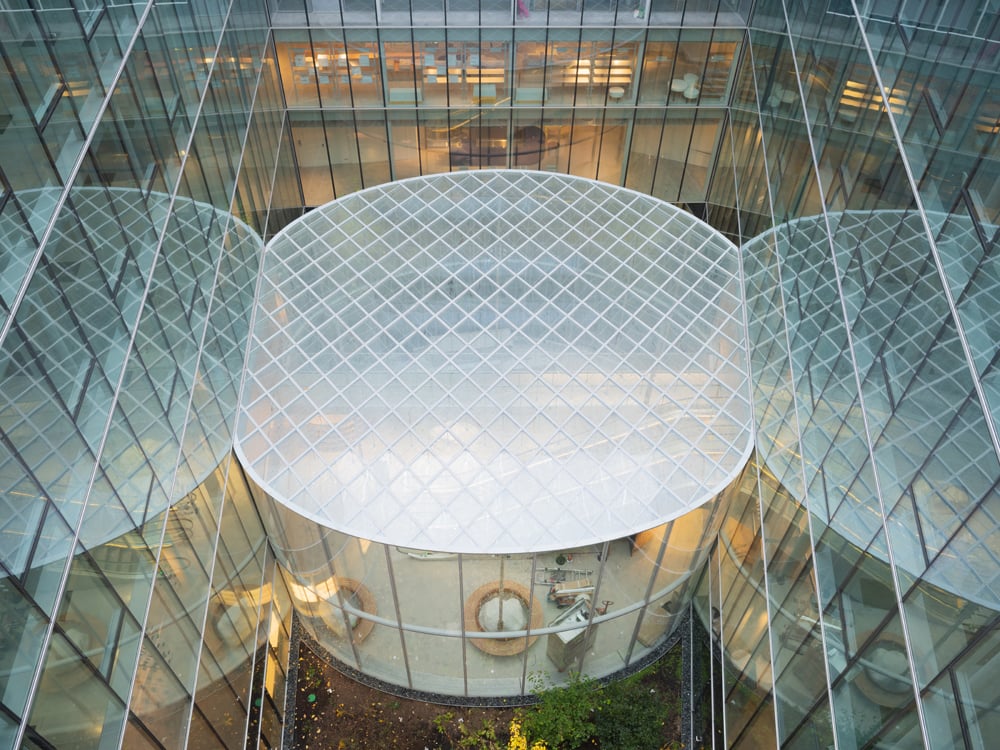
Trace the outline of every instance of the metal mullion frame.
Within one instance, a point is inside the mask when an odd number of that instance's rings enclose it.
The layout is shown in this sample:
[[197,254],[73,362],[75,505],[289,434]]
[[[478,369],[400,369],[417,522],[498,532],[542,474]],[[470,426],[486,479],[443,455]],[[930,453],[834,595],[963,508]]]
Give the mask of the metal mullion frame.
[[[195,545],[183,524],[178,522],[177,526],[173,531],[174,535],[182,537],[186,545],[194,551]],[[212,581],[211,572],[207,569],[198,555],[195,555],[194,563],[203,571],[210,586]],[[171,520],[178,511],[179,504],[172,504],[165,513],[169,514],[165,516],[167,524]],[[208,528],[203,522],[201,526],[207,532]],[[200,513],[195,512],[195,516],[200,520]]]
[[[654,562],[652,566],[642,599],[642,606],[637,617],[627,648],[624,661],[626,666],[631,664],[634,650],[638,635],[646,615],[646,610],[652,601],[653,587],[665,553],[669,536],[669,529],[665,528],[662,540]],[[671,524],[671,529],[673,521],[669,521],[662,525]]]
[[[35,597],[27,588],[25,583],[32,569],[31,563],[38,546],[41,531],[45,524],[45,518],[48,513],[54,512],[59,516],[68,529],[72,530],[72,526],[66,523],[56,505],[47,498],[41,498],[45,508],[32,535],[32,540],[23,570],[18,572],[10,568],[0,561],[0,572],[6,579],[19,596],[36,615],[39,619],[47,623],[55,619],[56,611],[49,615],[44,608],[39,605]],[[67,557],[73,557],[72,552],[67,550]],[[42,656],[42,648],[38,654]],[[4,704],[0,700],[0,705]]]
[[[537,269],[542,271],[545,279],[551,281],[554,285],[562,290],[565,287],[556,274],[559,271],[568,270],[571,275],[574,275],[574,270],[566,265],[566,258],[560,258],[552,269]],[[571,310],[567,311],[565,317],[572,319],[575,312],[581,308],[588,308],[593,310],[586,303],[584,299],[581,299],[575,295],[571,295],[573,298],[573,306]],[[551,333],[556,336],[568,346],[572,346],[578,337],[587,331],[581,326],[581,333],[577,337],[572,340],[568,340],[565,336],[553,329],[552,328]],[[531,312],[531,319],[538,319],[538,311]],[[599,316],[601,311],[597,311]]]
[[[413,0],[407,0],[407,6],[410,19],[409,38],[411,66],[413,73],[413,88],[415,96],[412,110],[413,114],[415,146],[417,161],[417,174],[422,176],[427,173],[425,163],[426,157],[424,145],[426,140],[424,125],[426,115],[422,117],[423,107],[422,101],[417,101],[416,94],[420,93],[422,98],[424,79],[422,72],[423,67],[419,62],[417,50],[418,41],[415,33],[413,14]],[[386,90],[388,93],[388,78],[386,78]],[[375,0],[380,3],[383,0]],[[423,44],[422,40],[418,43]]]
[[[632,103],[630,107],[629,114],[625,119],[625,131],[619,175],[619,184],[625,187],[629,163],[632,152],[632,144],[639,103],[638,98],[641,84],[649,33],[648,25],[641,28],[641,36],[637,39],[636,64],[633,72],[632,95]],[[621,13],[620,7],[624,0],[614,0],[618,6],[616,10],[616,15]],[[705,186],[711,185],[711,174],[707,181]],[[713,159],[713,167],[719,160]]]
[[92,17],[84,20],[76,3],[73,4],[74,14],[78,17],[78,21],[84,33],[83,38],[88,47],[103,19],[108,12],[108,5],[104,4],[98,9],[91,11]]
[[[961,687],[955,670],[949,667],[945,672],[947,678],[952,692],[952,703],[958,720],[961,733],[966,748],[972,748],[977,747],[977,743],[974,743],[966,714],[963,709],[964,704],[961,698]],[[920,700],[923,701],[923,693],[927,691],[921,691]]]
[[[123,372],[127,373],[131,363],[136,362],[150,383],[155,383],[157,379],[152,375],[145,359],[137,348],[133,346],[126,351]],[[156,404],[165,415],[170,402],[161,400],[159,391],[154,389],[151,396],[156,399]],[[165,339],[167,334],[159,320],[159,316],[154,314],[158,332]],[[171,400],[176,387],[176,379],[179,375],[175,372],[169,387]],[[123,412],[123,418],[131,427],[132,415]],[[133,437],[139,438],[140,433],[132,430]],[[160,351],[161,355],[168,353]],[[137,330],[139,325],[137,321]]]
[[[801,742],[804,735],[808,733],[807,743],[814,743],[813,721],[824,708],[829,709],[831,716],[833,715],[828,686],[826,691],[817,697],[803,714],[802,720],[788,732],[784,743],[784,747],[795,747]],[[838,740],[835,727],[831,727],[830,732],[835,744],[827,747],[835,747]],[[822,658],[824,663],[828,660],[824,649]]]
[[[245,697],[236,690],[230,681],[228,672],[219,665],[214,652],[206,647],[205,637],[212,600],[217,592],[221,592],[221,587],[214,586],[216,579],[215,574],[220,561],[220,549],[235,567],[232,571],[225,569],[225,562],[223,558],[224,580],[228,583],[233,581],[233,574],[239,574],[243,568],[237,568],[237,563],[223,541],[222,528],[224,521],[224,513],[227,497],[231,490],[232,473],[227,471],[219,491],[222,495],[215,524],[215,534],[211,570],[207,571],[208,588],[203,618],[198,629],[201,639],[195,654],[195,676],[188,713],[188,725],[190,729],[190,718],[195,710],[201,711],[197,706],[198,694],[198,675],[205,653],[219,666],[219,672],[228,689],[236,697],[238,706],[245,698],[243,734],[248,737],[251,710],[252,706],[251,695],[253,688],[253,665],[257,658],[259,650],[256,646],[256,636],[261,623],[261,607],[258,608],[257,621],[254,627],[254,646],[251,652],[251,677],[248,687],[248,693]],[[263,588],[269,566],[272,577],[278,574],[276,561],[268,546],[261,564],[261,575],[258,583]],[[236,491],[244,490],[248,492],[250,488],[246,476],[238,462],[234,462],[236,470],[241,481]],[[148,608],[152,601],[151,596],[147,604],[147,612],[141,624],[143,636],[145,636],[148,616]],[[247,539],[245,527],[239,522],[239,530]],[[162,547],[162,540],[157,556],[157,568]],[[254,502],[252,505],[260,518]],[[129,705],[132,697],[130,692]],[[166,527],[164,523],[164,535]]]
[[[983,624],[973,636],[949,661],[938,673],[935,677],[928,681],[928,685],[920,690],[920,699],[933,692],[931,685],[942,675],[949,673],[954,676],[955,670],[963,659],[1000,628],[1000,618],[995,614],[992,619]],[[956,696],[960,694],[956,691]]]
[[[412,111],[413,122],[417,122],[417,104],[415,100],[412,109],[408,106],[395,108],[390,105],[389,98],[390,85],[385,51],[387,44],[406,44],[407,40],[403,39],[404,33],[408,37],[411,65],[413,69],[412,87],[416,93],[416,60],[412,27],[381,27],[381,0],[375,0],[378,25],[376,31],[377,39],[375,43],[378,51],[381,85],[381,97],[385,115],[383,119],[386,134],[387,154],[390,171],[390,180],[395,181],[400,179],[396,162],[396,153],[393,146],[393,125],[400,122],[400,117]],[[417,151],[418,175],[420,172],[419,134],[417,133]],[[387,31],[390,38],[386,38]],[[398,39],[392,38],[398,35]]]
[[[969,281],[956,300],[956,308],[961,314],[961,306],[966,292],[974,277],[979,273],[987,259],[992,260],[992,252],[991,247],[997,244],[1000,239],[1000,229],[995,229],[992,239],[987,236],[982,220],[977,216],[977,208],[970,192],[970,184],[975,174],[975,172],[966,177],[965,183],[960,189],[951,210],[953,214],[958,214],[959,203],[964,208],[973,227],[974,232],[981,246],[983,253],[975,269],[970,275]],[[989,142],[984,142],[979,157],[976,169],[980,169],[988,162],[986,155],[989,149]],[[2,211],[2,201],[0,201],[0,211]]]
[[[182,283],[183,275],[179,270],[182,266],[164,257],[163,262],[157,265],[158,270],[162,267],[164,274],[160,279],[160,288],[169,287],[168,291],[172,292],[172,297],[182,302],[182,319],[191,330],[192,310],[196,296],[199,292],[197,281],[186,290],[187,285]],[[183,255],[183,267],[191,268],[196,265],[191,262],[193,257],[189,250],[188,238],[183,231],[170,232],[175,239],[180,240],[173,249],[176,253]],[[164,318],[154,308],[153,319],[157,328],[162,334],[165,341],[169,342],[171,338],[167,331],[168,326],[164,322]],[[166,224],[171,225],[176,214],[172,213]],[[200,296],[205,300],[208,307],[208,295],[202,292]],[[206,229],[198,239],[210,234],[207,227]],[[186,225],[181,221],[176,227],[182,230]],[[136,322],[137,329],[142,321],[141,316]],[[154,274],[154,284],[158,283]],[[169,317],[170,322],[177,319]],[[161,255],[165,254],[161,247]]]
[[[688,133],[687,146],[683,158],[683,164],[681,171],[680,179],[678,183],[678,191],[677,200],[687,205],[689,201],[683,199],[688,176],[690,172],[690,167],[695,136],[695,131],[698,126],[700,119],[709,117],[703,111],[701,105],[695,104],[685,110],[691,113],[690,126]],[[717,133],[716,138],[716,144],[719,137]],[[709,185],[706,181],[706,190]]]
[[[20,320],[14,320],[12,326],[17,332],[31,360],[32,366],[37,368],[41,374],[41,380],[45,385],[48,394],[59,410],[68,415],[78,412],[79,404],[73,405],[68,403],[50,375],[49,370],[44,364],[41,354],[31,337],[27,336],[22,330]],[[42,273],[46,273],[69,311],[73,310],[72,306],[47,269],[42,269]],[[89,355],[92,361],[97,359],[87,339],[83,338]],[[88,454],[92,456],[96,464],[97,454],[88,443]],[[70,316],[73,320],[78,333],[80,327],[77,317],[70,312]],[[44,483],[38,483],[39,487],[48,494]],[[76,434],[82,439],[82,434],[77,427]],[[1,353],[10,356],[10,350]],[[42,263],[47,266],[47,261],[43,257]],[[82,391],[80,397],[81,401],[84,395]],[[32,479],[37,481],[32,473]],[[25,461],[25,467],[29,466]],[[12,451],[15,446],[11,445]]]
[[458,553],[457,558],[458,570],[459,596],[459,600],[457,604],[459,609],[459,623],[461,634],[461,644],[463,679],[463,695],[469,697],[468,676],[468,645],[467,632],[463,613],[465,600],[464,577],[464,554]]
[[[564,109],[568,110],[569,118],[569,140],[566,161],[566,174],[572,174],[573,156],[574,146],[577,140],[576,135],[576,126],[579,85],[579,66],[582,59],[584,41],[583,36],[583,29],[582,24],[580,27],[567,29],[567,31],[575,31],[576,35],[574,43],[576,50],[575,59],[573,63],[576,72],[574,76],[572,101],[567,105],[563,105]],[[580,5],[582,18],[582,5],[584,0],[576,0]]]
[[[82,245],[86,248],[85,260],[92,261],[100,277],[102,288],[94,291],[103,292],[107,300],[113,300],[121,286],[122,268],[119,268],[119,273],[113,287],[110,279],[105,275],[98,251],[91,236],[86,230],[87,221],[82,218],[76,202],[71,195],[66,201],[73,218],[73,225],[66,234],[61,232],[59,236],[77,244],[70,233],[80,232]],[[105,186],[93,189],[100,192],[111,212],[109,218],[113,219],[122,238],[127,240],[129,236],[110,198],[109,188]],[[75,321],[78,317],[58,281],[58,272],[49,272],[49,277],[60,296],[67,304],[67,309]],[[40,260],[40,265],[48,267],[48,254]],[[118,317],[125,323],[120,310],[118,310]]]
[[[191,718],[196,711],[204,720],[204,725],[207,726],[213,737],[221,747],[225,747],[225,742],[216,729],[215,725],[209,717],[198,707],[196,697],[192,696],[190,703],[190,710],[186,715],[186,719],[188,723],[188,733],[187,742],[191,742]],[[247,744],[250,745],[250,738],[246,728],[246,723],[243,734],[247,737]],[[140,721],[138,717],[130,711],[130,717],[135,716],[136,720]],[[203,735],[198,735],[198,741],[201,741]],[[146,727],[143,722],[141,725],[145,731]],[[250,711],[248,709],[245,715],[249,716]]]
[[[611,28],[611,35],[608,48],[609,62],[609,68],[608,81],[604,83],[605,91],[603,104],[600,108],[600,118],[597,157],[594,167],[595,180],[601,173],[601,164],[602,158],[605,154],[604,142],[607,129],[609,105],[610,99],[609,90],[611,86],[611,74],[610,63],[614,58],[619,33],[623,28],[614,23]],[[627,160],[627,151],[623,145],[620,174],[620,179],[624,172],[624,165]],[[636,62],[641,69],[641,58],[637,51]],[[633,68],[633,88],[635,88],[635,82],[638,77]],[[581,7],[585,7],[587,0],[580,0]],[[645,36],[645,28],[639,32]],[[609,0],[613,5],[616,0]],[[634,119],[634,107],[632,107],[633,117]],[[634,89],[633,94],[637,93]]]
[[525,647],[522,652],[522,671],[520,681],[520,690],[523,695],[527,681],[528,669],[528,653],[530,649],[531,641],[531,626],[534,604],[536,600],[533,591],[534,582],[536,581],[537,566],[539,553],[535,552],[531,554],[531,561],[530,580],[533,584],[528,587],[531,594],[529,598],[527,615],[525,627]]
[[[504,74],[509,94],[506,98],[506,107],[502,110],[506,115],[506,148],[504,169],[517,169],[515,154],[517,147],[515,137],[516,131],[513,101],[516,89],[515,82],[515,71],[514,67],[516,56],[516,48],[514,28],[505,29],[506,35],[502,40],[497,39],[493,42],[502,41],[505,51]],[[509,8],[514,14],[514,2],[510,2]],[[492,109],[496,111],[496,103]],[[480,15],[482,2],[480,2]]]
[[[450,354],[438,348],[436,344],[432,343],[429,345],[436,350],[442,355],[446,362],[442,367],[449,365],[455,365],[454,356],[461,355],[461,351]],[[426,405],[428,413],[434,413],[434,409],[451,395],[442,387],[442,395],[432,403]],[[437,376],[442,368],[440,367],[429,374],[432,381],[437,384]],[[432,316],[439,320],[440,309]],[[481,307],[486,301],[482,301],[478,307]],[[492,334],[488,334],[491,338],[496,339]],[[455,367],[460,371],[462,367]],[[420,404],[424,404],[423,400],[420,400]],[[436,286],[439,289],[441,285]],[[411,395],[416,395],[411,392]]]
[[[344,596],[342,587],[338,584],[335,591],[343,624],[345,628],[345,633],[349,635],[348,639],[355,661],[355,667],[361,671],[362,667],[361,655],[358,642],[353,636],[353,628],[350,621],[350,612],[352,608]],[[327,560],[329,569],[333,575],[335,582],[339,577],[337,572],[336,559],[337,555],[330,549],[328,543],[329,535],[322,535],[321,542]],[[284,537],[291,538],[286,529]],[[364,613],[362,612],[357,616],[361,617]],[[353,537],[351,541],[358,541]]]
[[[538,159],[538,170],[543,169],[542,163],[547,152],[547,138],[545,132],[546,112],[547,114],[545,93],[548,89],[550,82],[550,75],[551,67],[548,63],[550,44],[549,38],[550,28],[547,24],[541,31],[540,38],[536,40],[524,39],[525,42],[533,41],[541,45],[543,62],[542,69],[542,101],[538,108],[539,112],[539,127],[542,134]],[[513,37],[512,66],[516,55],[519,41],[516,31]],[[558,145],[555,156],[558,169]],[[530,35],[530,29],[524,30]]]
[[[616,282],[618,288],[610,290],[605,295],[611,304],[605,307],[605,311],[616,303],[627,317],[623,325],[616,327],[616,336],[623,336],[627,338],[633,350],[638,347],[641,341],[636,341],[628,331],[628,323],[636,321],[636,310],[632,310],[629,305],[623,303],[630,297],[639,299],[640,303],[639,310],[646,306],[648,299],[643,299],[643,295],[636,289],[638,282],[643,280],[643,274],[636,272],[628,263],[628,259],[617,255],[612,255],[618,263],[618,268],[623,268],[633,273],[633,278],[627,281],[612,275],[612,279]],[[600,228],[605,229],[609,224],[605,224]],[[614,233],[609,231],[609,235],[613,237]],[[603,310],[600,317],[605,318]],[[603,255],[610,255],[606,251]],[[623,362],[626,355],[622,355]],[[613,219],[617,217],[609,217]],[[673,281],[672,277],[669,281]]]
[[[896,505],[890,513],[891,515],[895,508],[904,503],[908,505],[909,509],[913,516],[914,527],[920,546],[920,550],[925,572],[930,568],[932,560],[928,552],[928,547],[924,530],[924,523],[919,512],[916,497],[911,485],[904,489],[903,493]],[[956,532],[960,530],[963,524],[959,524],[959,527]]]
[[[334,161],[330,149],[330,142],[331,136],[329,128],[336,127],[337,121],[327,107],[321,106],[317,113],[319,116],[318,123],[322,130],[323,136],[323,147],[327,157],[327,168],[330,181],[331,192],[335,200],[343,196],[338,193],[337,180],[333,168]],[[364,187],[361,163],[359,139],[357,134],[356,115],[352,106],[351,111],[351,122],[354,128],[355,137],[353,139],[356,153],[358,157],[357,165],[360,184]],[[348,190],[348,193],[354,191]]]
[[[744,720],[742,726],[734,739],[732,747],[746,746],[751,747],[757,746],[761,738],[759,734],[755,732],[756,728],[754,724],[758,717],[769,712],[776,721],[777,711],[775,704],[775,692],[773,688],[766,691],[759,701],[750,716]],[[739,682],[743,683],[747,680],[756,683],[752,678],[747,677]],[[754,696],[760,696],[759,691]],[[758,691],[762,688],[758,687]]]
[[388,545],[383,544],[390,588],[396,619],[396,628],[399,636],[401,649],[408,688],[413,689],[413,682],[409,662],[404,633],[405,628],[401,616],[399,601],[395,578]]
[[[167,488],[165,483],[161,482],[156,473],[151,471],[149,480],[145,488],[146,495],[143,501],[143,508],[141,512],[141,517],[137,520],[134,515],[122,501],[118,490],[114,488],[115,497],[137,528],[151,520],[149,504],[150,497],[156,484],[159,484],[166,494]],[[132,421],[123,411],[122,418],[128,426],[129,435],[135,445],[141,445],[141,435],[132,426]],[[102,451],[101,456],[95,459],[101,475],[106,476],[103,464],[105,456]],[[151,462],[145,448],[141,448],[141,453],[145,466],[150,466]],[[157,513],[152,513],[153,517],[166,510],[165,508]],[[179,437],[174,433],[175,438],[180,442]],[[114,415],[114,408],[110,414]]]
[[[590,426],[592,432],[600,431],[600,425],[593,422],[589,417],[582,414],[574,414]],[[556,267],[550,271],[546,271],[545,275],[557,282],[557,279],[552,275],[555,270],[565,268],[565,259],[559,261],[559,263]],[[555,390],[553,398],[561,396],[562,388],[558,389],[552,389]],[[538,311],[536,311],[531,314],[531,320],[538,320]],[[549,449],[545,446],[539,446],[544,450],[545,454],[551,456]],[[579,371],[578,370],[570,374],[567,369],[567,374],[569,374],[571,378],[575,378]],[[583,335],[587,332],[584,328],[577,338]],[[578,301],[576,307],[583,305],[583,301]],[[574,344],[573,340],[565,342],[570,345]],[[565,339],[561,335],[560,337],[565,341]],[[522,362],[519,358],[518,363]],[[593,395],[592,391],[589,395]],[[552,332],[555,333],[554,329]]]
[[[670,113],[669,94],[668,92],[668,103],[662,107],[662,111],[660,119],[660,127],[659,134],[656,145],[656,152],[653,161],[652,169],[649,176],[649,189],[641,191],[650,195],[655,195],[655,187],[657,183],[657,175],[661,166],[662,156],[662,149],[665,135],[666,123]],[[671,75],[676,67],[676,60],[679,49],[679,39],[674,42],[674,58]],[[638,117],[640,111],[637,107],[634,117]],[[665,200],[676,200],[672,197]]]
[[[128,169],[138,190],[142,192],[141,177],[134,159],[134,150],[131,146],[133,139],[123,137],[122,132],[129,132],[123,128],[122,123],[130,118],[123,114],[121,106],[116,97],[125,94],[117,87],[109,97],[108,106],[114,116],[109,122],[108,127],[113,128],[118,144],[122,146],[126,153]],[[130,97],[138,112],[142,110],[137,93],[138,87],[132,83],[132,77],[129,69],[125,68],[122,72],[122,78],[131,90]],[[151,146],[157,142],[151,135],[149,125],[150,119],[144,115],[137,118],[147,141],[147,145]],[[160,96],[166,113],[166,103]],[[96,166],[97,159],[92,157]]]
[[[587,622],[584,628],[584,636],[583,641],[586,642],[596,627],[594,620],[596,605],[595,598],[600,590],[602,579],[607,563],[609,547],[609,541],[603,541],[601,547],[600,560],[593,592],[588,605],[588,613]],[[588,649],[581,651],[577,658],[577,673],[583,674],[583,668],[587,654]]]
[[[399,179],[393,145],[392,122],[391,112],[387,100],[388,93],[387,89],[388,85],[385,66],[385,43],[382,37],[384,29],[380,26],[376,31],[377,39],[375,43],[378,50],[382,90],[380,94],[382,101],[383,112],[382,123],[385,131],[386,153],[389,169],[389,176],[391,182]],[[375,0],[376,11],[380,24],[381,10],[381,0]]]
[[[931,359],[926,355],[940,344],[948,342],[942,337],[955,328],[948,325],[950,317],[937,328],[930,348],[922,358],[909,379],[900,385],[900,394],[897,400],[900,404],[910,397],[911,388],[918,387],[924,382],[921,378],[921,374],[929,365]],[[962,407],[969,402],[980,404],[981,409],[986,407],[979,399],[973,386],[967,389],[963,389],[963,401],[961,405],[956,404],[947,424],[951,424],[961,416]],[[883,441],[886,428],[896,415],[894,411],[885,424],[881,426],[878,432],[872,434],[872,443],[873,459],[875,459],[879,446]],[[877,354],[884,355],[885,342]],[[939,441],[947,435],[947,431],[942,431]],[[970,381],[974,380],[972,373],[968,373]],[[867,382],[867,371],[864,378]],[[934,385],[939,384],[931,380]],[[913,293],[911,288],[908,294]]]
[[[439,107],[418,108],[415,109],[416,131],[416,137],[419,171],[421,176],[431,173],[430,166],[426,163],[430,156],[430,150],[427,144],[427,132],[432,129],[435,121],[440,122],[442,114],[447,122],[447,110],[442,111]],[[450,165],[450,151],[449,153],[449,167]]]
[[[827,525],[841,524],[840,520],[835,518],[843,508],[847,506],[852,493],[842,490],[843,486],[850,487],[862,478],[865,472],[865,465],[869,466],[869,473],[874,474],[874,460],[871,456],[871,446],[858,435],[857,431],[842,421],[839,425],[837,433],[828,441],[826,449],[816,465],[820,467],[825,467],[827,459],[837,452],[839,444],[836,440],[845,430],[849,431],[851,436],[862,442],[866,449],[866,459],[859,466],[855,467],[848,482],[841,482],[836,486],[842,489],[831,494],[826,470],[815,472],[822,478],[824,490],[824,498],[829,514],[825,521]],[[862,408],[861,399],[857,396],[850,406]],[[875,537],[868,537],[864,543],[864,549],[868,549]],[[808,485],[806,485],[806,500],[810,505]],[[811,420],[812,410],[806,422],[807,429]],[[872,529],[864,529],[867,534]],[[877,529],[873,534],[878,535]]]
[[[366,173],[364,167],[364,161],[361,151],[361,132],[358,125],[358,108],[355,102],[352,77],[348,71],[347,78],[347,85],[349,100],[351,120],[355,134],[354,145],[361,190],[371,186],[366,183]],[[344,46],[345,61],[349,60],[349,47],[345,25],[340,30],[340,34],[337,41]],[[333,179],[334,198],[340,197],[337,190],[337,181]],[[391,162],[387,152],[387,160]],[[332,70],[331,76],[335,75]],[[381,58],[381,49],[379,51]]]
[[[723,708],[721,719],[721,732],[725,748],[731,747],[727,739],[726,700],[728,692],[726,688],[726,671],[724,667],[725,642],[724,635],[722,602],[723,594],[722,587],[721,558],[718,541],[709,558],[707,569],[711,571],[709,578],[709,592],[710,618],[714,611],[718,613],[718,632],[714,633],[714,627],[709,634],[710,649],[714,652],[718,647],[719,659],[711,659],[713,670],[718,669],[718,680],[713,682],[713,694],[717,683],[720,692],[718,699],[722,702]],[[719,597],[716,601],[714,594]],[[711,585],[714,579],[715,585]]]

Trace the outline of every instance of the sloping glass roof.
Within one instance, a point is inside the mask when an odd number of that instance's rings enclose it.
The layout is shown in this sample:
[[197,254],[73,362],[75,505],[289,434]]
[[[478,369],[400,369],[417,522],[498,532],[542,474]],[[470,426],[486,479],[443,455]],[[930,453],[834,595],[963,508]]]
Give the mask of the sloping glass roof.
[[654,198],[591,180],[536,172],[480,171],[415,178],[354,193],[315,210],[287,227],[266,248],[236,446],[250,475],[276,499],[324,525],[364,538],[424,549],[460,552],[542,551],[618,538],[672,519],[714,497],[746,463],[751,443],[742,300],[736,246],[694,217]]

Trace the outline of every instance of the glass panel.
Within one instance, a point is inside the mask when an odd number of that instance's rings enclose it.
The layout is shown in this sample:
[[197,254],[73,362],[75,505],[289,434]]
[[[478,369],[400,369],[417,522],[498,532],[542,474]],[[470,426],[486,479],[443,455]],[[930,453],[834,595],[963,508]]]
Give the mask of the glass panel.
[[405,635],[414,688],[433,693],[452,695],[462,695],[464,691],[463,646],[461,637],[449,637],[406,632]]
[[16,589],[9,577],[0,578],[0,617],[4,623],[0,631],[0,696],[4,705],[18,714],[23,710],[36,665],[41,653],[47,622],[35,606]]
[[91,664],[81,657],[75,648],[59,631],[52,633],[40,682],[28,722],[49,745],[57,747],[70,746],[86,750],[117,746],[124,727],[125,709],[121,701],[98,676]]
[[954,670],[954,683],[957,687],[960,708],[970,735],[973,747],[987,747],[1000,729],[1000,720],[997,713],[997,707],[1000,702],[1000,687],[993,676],[1000,665],[1000,650],[996,647],[1000,641],[1000,633],[994,629],[984,638],[977,643],[975,648],[958,663]]
[[629,132],[629,121],[634,114],[633,110],[607,111],[599,139],[598,165],[596,179],[613,184],[621,184],[623,179],[625,150]]
[[[230,674],[233,685],[207,649],[202,654],[201,666],[199,670],[199,682],[196,702],[202,713],[214,717],[213,726],[225,745],[232,750],[243,747],[245,740],[244,728],[246,723],[246,713],[247,697],[238,695],[234,687],[242,681]],[[241,669],[249,675],[249,663],[242,665]],[[249,676],[245,680],[249,685]]]
[[359,136],[359,147],[363,186],[368,187],[389,182],[391,178],[388,146],[387,125],[385,118],[378,114],[367,114],[361,111],[356,113],[356,125]]
[[[533,563],[531,556],[486,556],[462,555],[464,628],[468,636],[477,632],[497,632],[540,628],[559,611],[555,603],[545,603],[544,590],[534,586],[531,579],[533,564],[540,579],[545,575],[543,557]],[[529,671],[543,669],[543,637],[496,639],[469,638],[464,649],[469,671],[469,694],[476,694],[475,690],[487,689],[491,695],[520,692],[526,655]],[[491,676],[495,676],[499,685],[488,687]],[[577,567],[565,560],[571,555],[563,555],[563,565]]]
[[37,545],[33,552],[32,566],[25,575],[24,586],[27,592],[33,596],[37,604],[45,611],[51,614],[56,602],[60,585],[68,557],[73,547],[73,534],[51,504],[40,504],[46,511],[44,524],[38,534]]
[[407,625],[422,625],[458,633],[461,629],[460,623],[462,600],[459,584],[457,555],[435,553],[430,551],[397,547],[389,549],[395,586],[398,595],[401,621]]
[[924,709],[928,730],[927,743],[929,747],[937,749],[964,747],[965,745],[957,697],[953,689],[952,674],[946,670],[923,695]]
[[[130,703],[131,709],[165,747],[183,747],[187,736],[190,695],[177,679],[160,650],[147,638],[142,643],[135,683]],[[165,643],[164,648],[169,649],[170,645]]]
[[[120,636],[134,635],[135,628],[121,601],[96,566],[90,554],[82,553],[74,556],[56,620],[63,634],[92,665],[93,670],[109,677],[118,655]],[[130,650],[134,656],[135,641],[123,645],[126,665],[135,659],[126,656]]]
[[367,674],[397,685],[408,685],[408,673],[403,654],[399,632],[396,628],[374,623],[372,628],[364,640],[364,646],[361,650],[361,669]]

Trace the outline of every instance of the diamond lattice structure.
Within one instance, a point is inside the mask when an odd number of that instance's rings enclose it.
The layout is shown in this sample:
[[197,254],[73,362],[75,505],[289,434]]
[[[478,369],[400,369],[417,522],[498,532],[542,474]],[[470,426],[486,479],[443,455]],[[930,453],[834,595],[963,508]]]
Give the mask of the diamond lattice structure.
[[622,537],[670,520],[714,498],[744,466],[751,448],[751,417],[737,248],[710,227],[674,206],[626,189],[575,177],[507,170],[457,173],[405,180],[355,193],[314,210],[286,228],[266,248],[236,445],[247,471],[272,497],[326,527],[385,543],[448,552],[522,552],[561,549]]

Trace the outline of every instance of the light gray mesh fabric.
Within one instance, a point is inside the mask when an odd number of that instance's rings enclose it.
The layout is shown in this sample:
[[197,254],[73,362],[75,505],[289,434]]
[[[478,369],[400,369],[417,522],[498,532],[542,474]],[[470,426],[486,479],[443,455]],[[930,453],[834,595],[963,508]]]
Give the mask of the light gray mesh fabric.
[[363,538],[425,549],[461,552],[545,550],[616,538],[671,519],[713,497],[744,465],[752,439],[736,247],[697,219],[651,197],[585,179],[531,172],[480,171],[416,178],[352,194],[309,213],[272,240],[266,253],[237,443],[249,473],[274,497],[321,523]]

